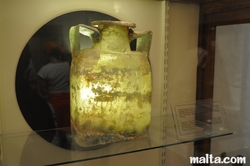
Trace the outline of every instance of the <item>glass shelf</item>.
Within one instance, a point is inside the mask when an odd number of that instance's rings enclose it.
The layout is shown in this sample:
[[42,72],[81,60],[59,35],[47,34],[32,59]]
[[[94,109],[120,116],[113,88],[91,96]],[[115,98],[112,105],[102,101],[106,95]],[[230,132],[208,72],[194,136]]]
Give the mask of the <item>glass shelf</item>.
[[194,141],[202,139],[228,135],[232,133],[227,130],[221,130],[214,133],[205,131],[202,137],[198,133],[198,137],[194,136],[191,140],[188,136],[188,139],[177,139],[176,135],[176,131],[173,122],[173,118],[169,116],[162,116],[160,117],[152,117],[151,124],[148,133],[147,137],[139,140],[124,142],[117,143],[106,146],[98,149],[90,150],[84,150],[79,147],[71,140],[71,136],[69,136],[69,147],[65,149],[57,146],[45,140],[40,136],[45,136],[50,134],[55,130],[24,132],[23,133],[7,134],[1,135],[0,139],[2,147],[1,155],[3,166],[5,162],[8,165],[9,160],[13,160],[13,156],[17,156],[20,161],[20,165],[27,165],[27,163],[32,165],[56,165],[72,163],[108,157],[143,151],[148,150],[170,146]]

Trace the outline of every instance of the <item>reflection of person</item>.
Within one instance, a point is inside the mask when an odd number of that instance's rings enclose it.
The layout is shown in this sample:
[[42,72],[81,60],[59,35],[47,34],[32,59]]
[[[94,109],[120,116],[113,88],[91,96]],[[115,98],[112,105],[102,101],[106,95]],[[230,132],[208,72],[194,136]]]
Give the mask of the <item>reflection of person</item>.
[[68,62],[63,60],[63,49],[61,46],[54,42],[48,42],[44,47],[44,52],[46,56],[46,57],[49,61],[49,63],[44,66],[40,69],[38,73],[40,90],[43,95],[48,95],[48,101],[52,106],[55,112],[55,116],[56,120],[57,128],[61,128],[60,131],[69,131],[70,121],[70,116],[69,87],[69,64]]
[[54,131],[42,132],[41,131],[42,130],[51,129],[55,128],[55,126],[52,115],[51,110],[48,104],[38,95],[37,90],[37,82],[36,72],[31,59],[32,55],[29,49],[29,45],[26,45],[20,57],[16,72],[16,94],[18,103],[21,111],[25,119],[31,128],[36,131],[39,130],[38,134],[48,141],[50,142],[52,141],[55,134]]
[[203,70],[205,68],[206,64],[206,60],[208,53],[207,51],[200,47],[198,49],[198,67],[202,68]]
[[26,90],[25,88],[26,92],[30,92],[35,90],[36,88],[36,72],[33,63],[31,59],[31,55],[32,56],[29,50],[29,45],[26,45],[23,51],[19,60],[19,61],[17,69],[17,74],[16,81],[19,83],[16,85],[21,85],[23,86],[22,90],[23,89],[25,85],[27,89]]

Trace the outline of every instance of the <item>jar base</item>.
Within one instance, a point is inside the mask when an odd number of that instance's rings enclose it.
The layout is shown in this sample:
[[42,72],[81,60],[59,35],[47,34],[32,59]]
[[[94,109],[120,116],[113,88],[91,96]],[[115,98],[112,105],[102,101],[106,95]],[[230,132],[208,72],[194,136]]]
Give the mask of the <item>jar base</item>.
[[72,136],[77,145],[81,147],[82,150],[92,150],[100,148],[107,146],[111,144],[120,142],[136,140],[141,139],[146,137],[146,134],[142,135],[130,136],[125,136],[120,134],[110,133],[106,133],[95,131],[83,131],[79,132],[73,125],[72,130]]

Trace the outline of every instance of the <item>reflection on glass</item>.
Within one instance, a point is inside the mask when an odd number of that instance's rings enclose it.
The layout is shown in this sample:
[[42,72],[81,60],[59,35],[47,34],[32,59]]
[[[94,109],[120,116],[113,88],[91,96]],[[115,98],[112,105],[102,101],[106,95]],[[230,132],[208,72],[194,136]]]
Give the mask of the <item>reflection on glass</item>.
[[[59,131],[63,131],[63,137],[59,132],[54,130],[43,132],[41,131],[56,128],[64,129],[69,127],[69,108],[66,106],[63,107],[66,113],[61,114],[62,109],[56,109],[57,105],[62,106],[62,104],[54,102],[53,105],[50,93],[51,87],[47,85],[51,85],[43,74],[45,73],[43,67],[56,62],[60,61],[59,64],[64,66],[65,72],[60,73],[65,77],[67,77],[69,73],[69,65],[71,62],[71,57],[68,32],[70,27],[77,24],[85,24],[89,25],[94,20],[98,20],[102,19],[109,20],[117,20],[116,18],[102,13],[90,11],[79,11],[77,12],[69,13],[58,17],[52,20],[39,29],[30,39],[23,50],[19,60],[16,72],[16,94],[18,103],[21,111],[25,119],[31,128],[36,131],[40,130],[39,135],[48,141],[64,148],[71,148],[71,135],[69,131],[61,130]],[[48,52],[44,51],[45,45],[49,42],[54,42],[64,50],[57,50],[52,47],[53,56],[48,58]],[[92,43],[88,37],[82,37],[81,48],[91,47]],[[59,59],[55,58],[57,53],[60,54]],[[56,96],[54,92],[54,99],[62,96]],[[59,119],[63,118],[65,119],[63,123]],[[64,81],[64,84],[68,84],[68,81]],[[64,88],[67,88],[67,85],[63,85]],[[67,89],[62,92],[66,92],[67,97]],[[63,117],[58,118],[58,114]],[[67,101],[62,102],[67,104]]]
[[38,78],[39,91],[44,97],[44,98],[48,103],[55,117],[55,124],[58,129],[57,134],[58,139],[57,144],[63,147],[68,143],[66,135],[70,135],[70,114],[69,83],[70,67],[69,62],[65,61],[64,54],[64,49],[60,45],[55,42],[49,42],[44,45],[43,51],[45,56],[48,60],[47,64],[41,67],[37,74]]

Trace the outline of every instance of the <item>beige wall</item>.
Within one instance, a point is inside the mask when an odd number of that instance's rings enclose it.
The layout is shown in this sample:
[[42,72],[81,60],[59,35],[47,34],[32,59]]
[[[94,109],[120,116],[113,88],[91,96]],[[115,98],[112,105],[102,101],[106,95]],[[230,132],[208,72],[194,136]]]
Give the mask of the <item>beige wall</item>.
[[[196,85],[196,78],[197,56],[198,34],[199,12],[199,6],[194,4],[170,3],[169,16],[169,26],[168,63],[168,76],[167,93],[168,113],[170,113],[170,109],[171,104],[178,103],[195,101]],[[167,166],[185,166],[189,165],[189,157],[193,155],[193,143],[189,143],[181,145],[166,148],[166,160]]]

